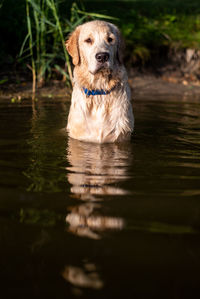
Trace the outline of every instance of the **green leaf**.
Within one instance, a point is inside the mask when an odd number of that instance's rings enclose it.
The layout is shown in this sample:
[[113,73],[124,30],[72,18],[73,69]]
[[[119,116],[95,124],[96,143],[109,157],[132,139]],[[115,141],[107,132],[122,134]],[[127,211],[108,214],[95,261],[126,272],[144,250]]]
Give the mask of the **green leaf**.
[[7,78],[0,80],[0,85],[1,85],[8,81],[8,78]]
[[61,74],[65,76],[69,79],[69,75],[58,65],[55,65],[55,67]]
[[77,10],[78,13],[83,14],[87,16],[89,16],[97,18],[101,18],[113,20],[119,20],[119,18],[114,17],[106,15],[96,13],[92,13],[86,12],[79,10]]
[[29,34],[28,32],[23,42],[20,50],[19,55],[20,56],[26,51],[28,50],[25,50],[24,52],[24,48],[27,41],[30,36],[30,32]]

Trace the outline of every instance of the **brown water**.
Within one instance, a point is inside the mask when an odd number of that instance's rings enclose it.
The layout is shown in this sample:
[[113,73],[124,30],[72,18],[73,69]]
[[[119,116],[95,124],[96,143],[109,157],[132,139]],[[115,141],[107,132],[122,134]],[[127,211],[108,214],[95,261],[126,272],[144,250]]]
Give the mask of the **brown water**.
[[1,298],[140,298],[198,298],[200,291],[200,106],[199,99],[178,99],[164,96],[159,99],[141,98],[135,101],[134,109],[136,122],[134,136],[131,142],[120,144],[95,145],[68,139],[62,128],[66,125],[69,103],[50,99],[37,102],[34,110],[29,99],[13,104],[1,100],[0,105],[0,264]]

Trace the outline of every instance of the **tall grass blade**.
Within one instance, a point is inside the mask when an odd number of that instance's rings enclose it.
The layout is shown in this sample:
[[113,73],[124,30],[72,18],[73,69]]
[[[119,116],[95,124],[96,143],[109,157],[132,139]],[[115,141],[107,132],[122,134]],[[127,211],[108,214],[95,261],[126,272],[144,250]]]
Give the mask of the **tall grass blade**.
[[[35,26],[36,31],[35,36],[36,34],[36,48],[37,66],[36,64],[37,70],[37,76],[39,80],[37,81],[41,80],[39,79],[40,77],[40,62],[41,64],[40,59],[40,29],[39,18],[39,14],[38,10],[34,9],[33,12],[35,22],[36,28]],[[31,1],[31,3],[33,4],[36,3],[32,0]]]
[[55,65],[55,67],[62,75],[68,79],[70,79],[68,74],[66,74],[68,73],[64,71],[59,65]]
[[96,18],[100,18],[114,20],[119,20],[119,18],[113,17],[106,15],[95,13],[91,13],[79,10],[77,10],[78,13],[83,14],[87,16],[90,16]]
[[29,38],[29,47],[31,56],[32,70],[32,90],[33,98],[35,98],[36,86],[36,68],[33,53],[33,40],[32,31],[31,22],[30,13],[29,4],[29,0],[26,0],[26,9],[27,19],[27,23]]
[[24,50],[25,45],[30,36],[28,32],[24,40],[20,49],[19,56],[23,56],[22,55],[25,51],[29,50],[29,48],[26,50]]

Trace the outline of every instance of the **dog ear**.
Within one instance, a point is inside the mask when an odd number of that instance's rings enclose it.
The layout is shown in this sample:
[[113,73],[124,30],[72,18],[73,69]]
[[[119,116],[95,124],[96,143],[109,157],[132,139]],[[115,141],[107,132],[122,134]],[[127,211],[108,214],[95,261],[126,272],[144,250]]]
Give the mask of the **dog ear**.
[[117,37],[117,48],[116,57],[119,63],[119,64],[123,64],[123,55],[125,48],[125,43],[121,33],[117,26],[111,23],[109,23],[111,30]]
[[72,60],[74,65],[78,65],[80,61],[79,48],[78,40],[79,36],[80,29],[77,27],[75,31],[74,31],[66,42],[66,48],[68,52],[72,57]]
[[125,48],[125,43],[121,33],[117,28],[118,43],[117,46],[117,58],[119,62],[119,64],[123,64],[123,56]]

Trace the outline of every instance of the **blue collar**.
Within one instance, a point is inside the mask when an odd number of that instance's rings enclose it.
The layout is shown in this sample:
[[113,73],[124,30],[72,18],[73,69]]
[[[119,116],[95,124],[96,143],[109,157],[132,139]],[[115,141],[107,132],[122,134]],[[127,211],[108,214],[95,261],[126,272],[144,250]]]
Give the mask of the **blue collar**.
[[88,89],[83,87],[83,90],[86,95],[87,96],[94,95],[92,96],[97,95],[106,95],[110,94],[110,93],[113,89],[113,88],[110,90],[106,91],[102,89],[101,90],[95,89],[97,90],[88,90]]

